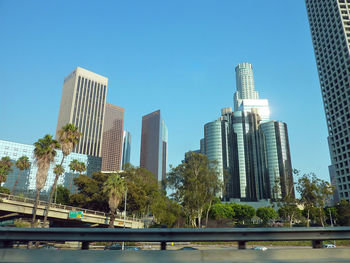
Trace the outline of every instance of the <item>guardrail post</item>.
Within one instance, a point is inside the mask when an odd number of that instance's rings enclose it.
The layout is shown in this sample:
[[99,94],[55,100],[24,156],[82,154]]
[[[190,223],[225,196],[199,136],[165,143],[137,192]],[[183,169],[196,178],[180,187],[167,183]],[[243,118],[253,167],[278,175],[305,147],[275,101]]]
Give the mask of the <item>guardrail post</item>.
[[0,248],[12,248],[13,246],[13,241],[1,241],[0,244]]
[[166,250],[166,247],[167,243],[165,242],[161,242],[161,250]]
[[323,242],[322,240],[312,240],[312,247],[315,248],[322,248]]
[[84,241],[83,240],[81,249],[84,250],[88,250],[89,248],[89,242],[88,241]]
[[238,241],[238,249],[246,249],[246,242],[244,241]]

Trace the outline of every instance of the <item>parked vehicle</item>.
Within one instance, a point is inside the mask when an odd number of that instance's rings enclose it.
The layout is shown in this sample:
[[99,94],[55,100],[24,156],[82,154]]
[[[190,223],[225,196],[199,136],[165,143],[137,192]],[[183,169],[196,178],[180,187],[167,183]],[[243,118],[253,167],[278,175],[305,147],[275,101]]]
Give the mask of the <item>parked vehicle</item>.
[[251,249],[256,250],[265,251],[268,249],[266,247],[262,246],[256,246]]
[[[104,250],[122,250],[122,245],[118,243],[117,243],[107,246],[104,247]],[[140,248],[133,246],[124,246],[124,250],[129,250],[136,251],[140,250]]]
[[326,248],[334,248],[337,246],[334,244],[324,244],[323,247]]
[[182,248],[178,249],[180,250],[199,250],[197,248],[189,247],[184,247]]
[[120,243],[114,243],[116,244],[109,245],[104,247],[104,250],[122,250],[122,245],[118,244]]

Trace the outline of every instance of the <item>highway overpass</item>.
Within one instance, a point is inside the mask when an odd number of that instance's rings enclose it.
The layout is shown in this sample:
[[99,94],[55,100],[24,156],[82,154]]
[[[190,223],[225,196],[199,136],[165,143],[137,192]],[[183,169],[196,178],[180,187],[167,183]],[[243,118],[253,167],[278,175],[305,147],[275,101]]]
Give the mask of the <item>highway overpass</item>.
[[[52,203],[48,216],[48,220],[66,225],[78,226],[81,225],[85,226],[89,225],[93,227],[107,227],[109,223],[109,215],[103,212],[58,204]],[[0,193],[0,220],[23,217],[31,217],[33,212],[34,200],[27,198]],[[117,213],[114,225],[116,227],[129,228],[143,228],[144,226],[143,220],[135,218],[126,217],[125,221],[122,213]],[[47,202],[39,201],[37,213],[37,217],[42,220]],[[83,212],[82,218],[69,219],[69,211],[79,211]]]

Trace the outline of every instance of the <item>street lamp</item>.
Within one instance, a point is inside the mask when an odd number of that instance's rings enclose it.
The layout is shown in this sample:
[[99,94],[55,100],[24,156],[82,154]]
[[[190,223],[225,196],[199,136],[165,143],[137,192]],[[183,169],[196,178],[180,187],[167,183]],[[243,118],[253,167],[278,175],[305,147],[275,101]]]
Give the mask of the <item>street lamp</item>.
[[[127,187],[125,191],[125,195],[124,210],[124,227],[123,227],[125,230],[126,220],[126,213],[127,197]],[[122,245],[122,250],[125,250],[125,243],[123,240]]]

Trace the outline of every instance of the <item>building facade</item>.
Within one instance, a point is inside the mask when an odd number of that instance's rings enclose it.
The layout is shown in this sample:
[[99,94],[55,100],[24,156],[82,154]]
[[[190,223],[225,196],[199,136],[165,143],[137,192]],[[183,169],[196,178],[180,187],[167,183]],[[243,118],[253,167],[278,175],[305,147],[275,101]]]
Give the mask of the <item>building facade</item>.
[[337,188],[334,197],[335,201],[342,199],[350,201],[350,117],[349,109],[350,99],[350,2],[347,0],[330,0],[326,1],[312,0],[305,0],[310,27],[312,39],[320,83],[326,118],[329,136],[328,140],[331,159],[331,166],[330,171],[334,171],[331,180],[332,184]]
[[64,81],[56,132],[56,137],[61,128],[68,123],[71,123],[78,127],[79,131],[82,132],[82,136],[78,145],[74,148],[73,152],[94,156],[101,157],[102,147],[103,124],[105,111],[105,106],[108,83],[107,78],[82,68],[78,67],[64,79]]
[[106,104],[104,120],[103,129],[102,152],[102,171],[110,172],[117,171],[121,170],[122,162],[123,139],[124,117],[124,109],[120,107],[107,103]]
[[274,199],[278,199],[290,194],[294,195],[294,189],[292,168],[289,145],[288,132],[286,123],[275,121],[268,121],[270,122],[262,123],[259,127],[263,133],[265,138],[266,148],[267,165],[268,173],[269,177],[268,178],[270,186],[270,191],[269,195]]
[[[19,171],[16,167],[12,167],[12,172],[8,175],[7,180],[3,185],[11,190],[16,180],[18,174],[20,173],[18,184],[17,184],[15,193],[21,193],[33,190],[36,190],[36,178],[37,166],[36,166],[33,152],[35,147],[32,145],[23,144],[9,141],[0,140],[0,158],[8,155],[14,164],[21,156],[27,156],[31,164],[30,169],[23,171]],[[65,173],[59,177],[58,184],[70,188],[74,177],[79,175],[70,170],[69,165],[71,161],[75,159],[85,164],[86,168],[86,174],[90,176],[93,172],[97,172],[101,170],[101,158],[97,157],[80,154],[72,152],[64,160],[63,165]],[[42,191],[49,191],[53,184],[55,176],[53,169],[56,164],[60,164],[63,156],[61,150],[56,150],[57,154],[52,165],[50,167],[46,183]]]
[[253,68],[251,64],[244,62],[237,65],[235,69],[236,75],[236,91],[234,94],[234,111],[240,111],[251,112],[252,109],[256,109],[261,118],[261,122],[270,121],[270,113],[268,101],[267,99],[259,99],[259,95],[255,88],[253,73]]
[[168,131],[164,121],[161,117],[160,109],[156,111],[142,117],[141,145],[140,158],[140,167],[148,170],[152,172],[157,178],[159,182],[163,181],[166,177],[167,151],[168,135]]
[[131,144],[131,136],[130,132],[126,131],[124,131],[123,134],[123,143],[122,160],[122,168],[128,163],[130,163]]

